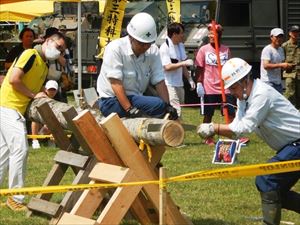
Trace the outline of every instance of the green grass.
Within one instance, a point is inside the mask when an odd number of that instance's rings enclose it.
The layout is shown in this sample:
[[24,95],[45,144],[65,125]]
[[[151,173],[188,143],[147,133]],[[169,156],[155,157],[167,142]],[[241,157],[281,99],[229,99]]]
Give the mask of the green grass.
[[[194,225],[260,225],[262,222],[257,220],[261,217],[260,199],[254,183],[254,177],[247,177],[249,178],[205,180],[175,183],[168,184],[168,190],[172,197],[181,210],[190,217]],[[228,165],[211,164],[214,148],[201,144],[202,141],[195,132],[187,132],[184,142],[185,146],[178,148],[168,148],[162,159],[162,163],[167,170],[168,176],[173,176],[196,171],[214,169],[232,166]],[[49,172],[53,164],[53,157],[58,149],[52,148],[44,147],[39,150],[34,150],[30,149],[28,161],[28,167],[26,181],[26,186],[40,186]],[[258,138],[253,134],[249,136],[251,140],[248,146],[242,148],[235,165],[246,165],[266,162],[275,153]],[[0,225],[41,225],[48,224],[49,219],[39,216],[35,216],[28,218],[21,212],[13,212],[5,207],[0,207]],[[202,119],[198,112],[198,109],[186,108],[183,113],[185,123],[198,124]],[[282,221],[291,222],[296,225],[300,225],[300,215],[283,209],[282,214]],[[69,172],[67,178],[62,182],[69,185],[72,181],[73,175]],[[54,201],[59,202],[62,198],[63,194],[54,194]],[[222,121],[223,119],[217,111],[213,121]],[[133,221],[126,221],[121,224],[139,224]],[[298,183],[294,189],[300,193],[300,184]],[[26,202],[29,202],[31,196],[26,196]],[[4,202],[5,198],[0,196],[0,202]],[[1,188],[6,188],[7,180]]]

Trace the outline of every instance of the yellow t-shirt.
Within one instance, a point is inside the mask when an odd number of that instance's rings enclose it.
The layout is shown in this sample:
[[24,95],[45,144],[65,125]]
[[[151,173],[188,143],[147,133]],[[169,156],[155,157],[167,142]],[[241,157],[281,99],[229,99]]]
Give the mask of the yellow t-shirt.
[[[36,49],[27,49],[16,59],[8,71],[0,90],[0,105],[7,108],[14,109],[24,115],[27,107],[31,99],[28,97],[15,90],[9,82],[9,78],[11,75],[14,67],[20,68],[25,72],[23,78],[22,76],[22,81],[26,87],[34,93],[38,93],[40,91],[43,84],[46,78],[48,72],[48,68],[46,64],[39,54]],[[31,67],[28,65],[32,64]]]

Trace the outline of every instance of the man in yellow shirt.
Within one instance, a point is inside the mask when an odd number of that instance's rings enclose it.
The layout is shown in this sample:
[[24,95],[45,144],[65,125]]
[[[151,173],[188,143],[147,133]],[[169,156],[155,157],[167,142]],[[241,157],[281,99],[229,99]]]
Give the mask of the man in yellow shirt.
[[[65,40],[63,35],[59,34],[54,34],[45,40],[43,44],[33,49],[27,49],[14,61],[7,73],[0,90],[0,123],[1,121],[0,132],[0,185],[3,181],[5,172],[9,167],[9,188],[20,188],[24,186],[24,181],[28,149],[26,122],[24,116],[27,107],[31,100],[35,98],[46,97],[45,93],[40,91],[48,73],[48,68],[45,60],[56,60],[65,50]],[[15,211],[27,209],[23,202],[25,195],[15,195],[8,198],[6,203],[8,207]]]

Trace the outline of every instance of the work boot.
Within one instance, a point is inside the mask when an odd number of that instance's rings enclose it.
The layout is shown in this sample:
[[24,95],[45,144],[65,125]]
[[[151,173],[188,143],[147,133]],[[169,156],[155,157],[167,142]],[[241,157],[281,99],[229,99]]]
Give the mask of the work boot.
[[300,194],[296,192],[292,191],[289,191],[282,199],[282,208],[286,208],[285,209],[294,211],[300,214]]
[[281,214],[281,205],[280,196],[277,191],[272,191],[270,192],[260,192],[262,204],[263,221],[263,225],[278,225],[280,224]]

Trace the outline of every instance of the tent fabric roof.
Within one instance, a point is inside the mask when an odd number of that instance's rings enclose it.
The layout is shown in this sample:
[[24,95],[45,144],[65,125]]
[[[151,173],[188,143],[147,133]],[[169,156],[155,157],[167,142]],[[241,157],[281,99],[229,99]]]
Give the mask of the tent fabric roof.
[[[0,21],[24,22],[29,22],[34,18],[41,15],[53,13],[54,9],[54,2],[80,2],[80,0],[47,0],[49,1],[43,0],[0,0],[1,1],[0,8]],[[105,0],[98,0],[99,2],[100,8],[100,12],[104,10]],[[85,1],[87,0],[81,0],[81,2]]]

